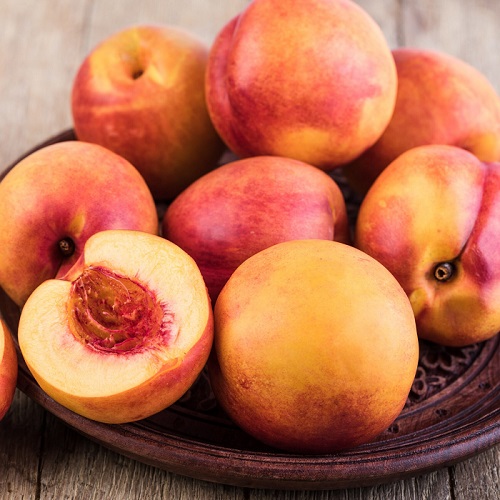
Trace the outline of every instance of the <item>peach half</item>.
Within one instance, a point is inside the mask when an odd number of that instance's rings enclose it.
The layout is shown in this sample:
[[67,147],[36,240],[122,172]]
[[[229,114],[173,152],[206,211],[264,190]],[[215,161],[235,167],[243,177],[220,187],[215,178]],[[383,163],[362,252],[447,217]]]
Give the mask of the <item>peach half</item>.
[[17,354],[12,336],[5,322],[0,318],[0,420],[2,420],[12,403],[15,392],[18,371],[17,358]]
[[57,402],[84,417],[106,423],[122,423],[143,419],[171,405],[189,389],[205,365],[212,345],[213,331],[212,309],[201,273],[193,260],[177,246],[158,236],[132,230],[108,230],[96,234],[87,241],[79,266],[74,268],[72,281],[54,279],[45,281],[34,291],[23,308],[19,324],[19,344],[28,368],[43,390]]
[[377,261],[354,247],[337,242],[322,240],[295,240],[276,244],[247,259],[232,275],[218,297],[215,307],[214,347],[208,365],[214,395],[230,417],[245,431],[261,441],[277,448],[299,453],[330,453],[369,442],[391,425],[403,409],[416,373],[419,349],[414,318],[410,304],[403,290],[392,275]]

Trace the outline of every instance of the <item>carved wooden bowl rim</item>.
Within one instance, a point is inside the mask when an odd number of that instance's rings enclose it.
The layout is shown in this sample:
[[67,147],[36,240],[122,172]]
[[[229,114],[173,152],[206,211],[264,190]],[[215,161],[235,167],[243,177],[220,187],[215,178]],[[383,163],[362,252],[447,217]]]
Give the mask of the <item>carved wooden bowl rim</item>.
[[[123,455],[168,471],[203,480],[244,487],[308,490],[334,489],[375,485],[430,472],[466,459],[500,443],[500,335],[488,341],[464,348],[446,348],[422,341],[419,369],[405,408],[394,424],[374,442],[345,452],[318,456],[295,455],[272,449],[257,442],[234,425],[216,405],[207,376],[204,371],[189,392],[174,405],[154,416],[138,422],[120,425],[101,424],[77,415],[58,404],[42,391],[31,375],[17,346],[19,358],[18,388],[28,396],[67,425],[96,442]],[[0,288],[0,312],[16,337],[19,311]],[[76,139],[72,129],[68,129],[46,140],[29,150],[5,170],[0,179],[20,160],[38,149],[54,143]],[[352,218],[358,201],[346,184],[340,171],[332,175],[342,188]]]

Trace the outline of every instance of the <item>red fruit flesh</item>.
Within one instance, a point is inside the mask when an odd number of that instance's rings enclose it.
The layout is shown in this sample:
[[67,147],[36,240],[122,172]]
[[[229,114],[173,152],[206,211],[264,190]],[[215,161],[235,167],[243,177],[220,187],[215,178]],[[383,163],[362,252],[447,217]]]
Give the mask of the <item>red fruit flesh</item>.
[[68,303],[68,310],[71,330],[77,339],[91,348],[108,352],[123,353],[137,350],[155,343],[155,339],[170,334],[167,321],[170,316],[157,299],[154,293],[139,282],[123,276],[103,267],[89,267],[73,282]]

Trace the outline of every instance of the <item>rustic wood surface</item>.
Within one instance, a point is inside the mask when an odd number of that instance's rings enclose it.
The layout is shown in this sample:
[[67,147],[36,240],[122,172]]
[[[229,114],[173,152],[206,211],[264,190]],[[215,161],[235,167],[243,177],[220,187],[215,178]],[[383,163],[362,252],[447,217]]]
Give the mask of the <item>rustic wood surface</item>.
[[[5,499],[135,499],[218,499],[265,500],[388,499],[499,499],[500,445],[456,465],[417,477],[375,487],[328,491],[303,491],[259,490],[220,485],[192,479],[154,468],[112,452],[73,431],[18,390],[13,405],[0,425],[0,498]],[[140,0],[0,0],[0,171],[37,143],[71,126],[69,97],[72,80],[82,59],[97,42],[119,29],[135,23],[159,22],[182,26],[196,33],[209,44],[222,25],[248,4],[250,0]],[[491,0],[357,0],[381,26],[391,46],[406,45],[440,49],[462,58],[486,74],[496,89],[500,92],[500,1]]]

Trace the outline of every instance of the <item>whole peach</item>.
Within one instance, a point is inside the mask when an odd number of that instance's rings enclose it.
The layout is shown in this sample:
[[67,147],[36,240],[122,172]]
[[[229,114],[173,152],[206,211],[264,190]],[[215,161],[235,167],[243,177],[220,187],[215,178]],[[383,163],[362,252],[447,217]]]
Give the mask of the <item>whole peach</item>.
[[208,366],[214,394],[224,410],[245,431],[261,441],[277,448],[299,453],[330,453],[371,441],[391,424],[403,409],[416,373],[419,350],[414,317],[407,297],[395,279],[380,263],[352,246],[325,240],[295,240],[277,244],[250,257],[234,272],[221,292],[215,306],[214,345]]
[[46,279],[63,276],[79,258],[86,240],[93,234],[105,229],[133,229],[158,234],[158,215],[152,195],[141,175],[130,163],[118,155],[98,145],[75,141],[67,141],[45,147],[31,154],[16,164],[0,182],[0,285],[16,304],[22,305],[34,289]]
[[423,145],[439,144],[452,145],[466,149],[482,160],[490,162],[500,160],[500,98],[492,85],[482,73],[469,64],[457,58],[442,52],[413,48],[397,48],[393,52],[398,74],[398,93],[394,113],[388,127],[377,142],[362,155],[348,166],[344,166],[344,172],[350,184],[359,192],[364,194],[383,169],[404,152],[411,148]]
[[416,319],[419,337],[444,345],[462,346],[485,340],[495,335],[500,329],[500,254],[497,249],[500,233],[500,163],[484,163],[468,152],[458,147],[441,145],[431,145],[414,148],[404,153],[383,171],[369,190],[361,205],[356,226],[355,245],[382,263],[398,280],[410,299]]
[[0,318],[0,420],[2,420],[12,403],[14,396],[16,387],[18,371],[17,355],[13,339],[9,330],[5,322]]
[[350,0],[297,0],[285,2],[278,0],[255,0],[219,32],[211,48],[206,79],[208,109],[213,122],[223,140],[239,156],[274,155],[294,158],[328,170],[353,160],[378,139],[389,122],[395,105],[397,82],[395,64],[383,33],[373,19],[359,6]]
[[71,103],[74,126],[77,137],[81,140],[100,144],[128,159],[143,175],[155,198],[171,199],[195,179],[215,166],[225,147],[212,126],[206,107],[204,81],[209,48],[194,35],[169,25],[139,25],[127,28],[105,39],[93,49],[83,62],[74,78]]
[[220,291],[233,271],[246,259],[261,250],[281,241],[314,238],[350,242],[350,237],[345,203],[340,189],[333,179],[317,168],[299,161],[282,157],[260,156],[230,162],[201,177],[176,198],[168,208],[163,219],[163,236],[177,244],[194,258],[201,270],[214,303]]

